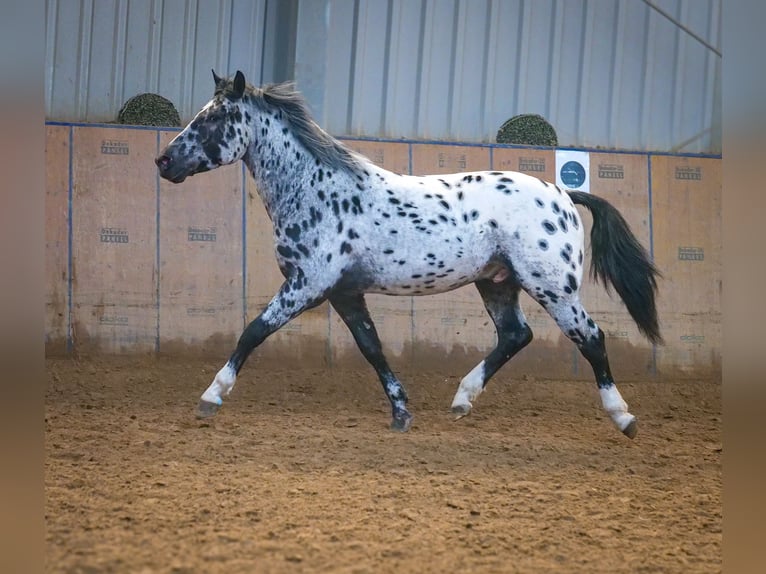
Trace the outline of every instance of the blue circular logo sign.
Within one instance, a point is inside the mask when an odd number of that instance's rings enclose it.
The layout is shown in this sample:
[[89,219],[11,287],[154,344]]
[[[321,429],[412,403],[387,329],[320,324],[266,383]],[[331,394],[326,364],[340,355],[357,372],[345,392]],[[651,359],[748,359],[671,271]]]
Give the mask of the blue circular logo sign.
[[560,168],[560,180],[569,188],[575,189],[583,185],[586,178],[586,174],[583,165],[576,161],[568,161]]

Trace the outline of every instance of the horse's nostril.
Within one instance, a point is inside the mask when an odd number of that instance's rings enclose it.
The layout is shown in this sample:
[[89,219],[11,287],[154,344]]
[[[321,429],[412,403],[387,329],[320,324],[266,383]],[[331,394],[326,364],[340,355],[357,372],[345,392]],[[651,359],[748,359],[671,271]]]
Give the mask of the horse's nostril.
[[170,164],[172,159],[168,156],[163,154],[164,155],[158,156],[155,160],[155,162],[158,167],[162,169],[166,169]]

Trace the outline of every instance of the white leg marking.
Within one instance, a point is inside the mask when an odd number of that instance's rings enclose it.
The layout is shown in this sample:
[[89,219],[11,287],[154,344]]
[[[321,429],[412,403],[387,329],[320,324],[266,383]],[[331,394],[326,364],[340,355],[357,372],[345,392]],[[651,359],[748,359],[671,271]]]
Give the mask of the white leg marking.
[[628,412],[628,407],[614,384],[609,387],[600,389],[600,393],[603,406],[606,411],[610,416],[618,428],[623,431],[627,428],[629,424],[635,420],[634,416]]
[[452,404],[452,408],[464,406],[470,411],[472,407],[472,401],[476,399],[483,390],[485,367],[485,362],[483,360],[463,378],[455,395]]
[[228,395],[233,388],[236,381],[236,373],[233,367],[228,362],[216,375],[212,383],[201,396],[202,400],[207,402],[214,403],[218,405],[222,405],[222,396]]
[[403,389],[398,381],[394,380],[386,383],[386,392],[389,397],[394,397],[394,406],[399,409],[406,410],[406,402],[401,398]]

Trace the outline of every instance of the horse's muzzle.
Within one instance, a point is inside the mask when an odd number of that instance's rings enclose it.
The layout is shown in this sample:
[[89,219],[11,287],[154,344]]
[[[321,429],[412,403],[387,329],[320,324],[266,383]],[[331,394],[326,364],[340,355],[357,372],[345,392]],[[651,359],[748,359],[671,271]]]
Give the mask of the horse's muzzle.
[[179,166],[178,163],[169,155],[164,153],[155,158],[155,163],[157,166],[161,177],[174,183],[181,183],[187,177],[188,173],[184,166]]

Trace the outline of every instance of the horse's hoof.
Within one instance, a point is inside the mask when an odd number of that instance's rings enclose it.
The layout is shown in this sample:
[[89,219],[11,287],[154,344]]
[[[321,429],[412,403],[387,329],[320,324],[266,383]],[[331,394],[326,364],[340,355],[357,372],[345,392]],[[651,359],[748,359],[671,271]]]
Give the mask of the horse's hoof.
[[199,419],[203,419],[208,418],[213,416],[217,413],[220,408],[218,404],[202,400],[200,400],[197,407],[196,412],[196,417]]
[[471,413],[471,405],[454,405],[451,409],[452,414],[455,415],[454,421],[457,421]]
[[628,438],[632,439],[636,436],[637,432],[637,421],[635,416],[631,421],[622,431]]
[[413,417],[409,412],[405,412],[397,415],[393,417],[390,427],[392,431],[404,433],[408,431],[412,425]]

